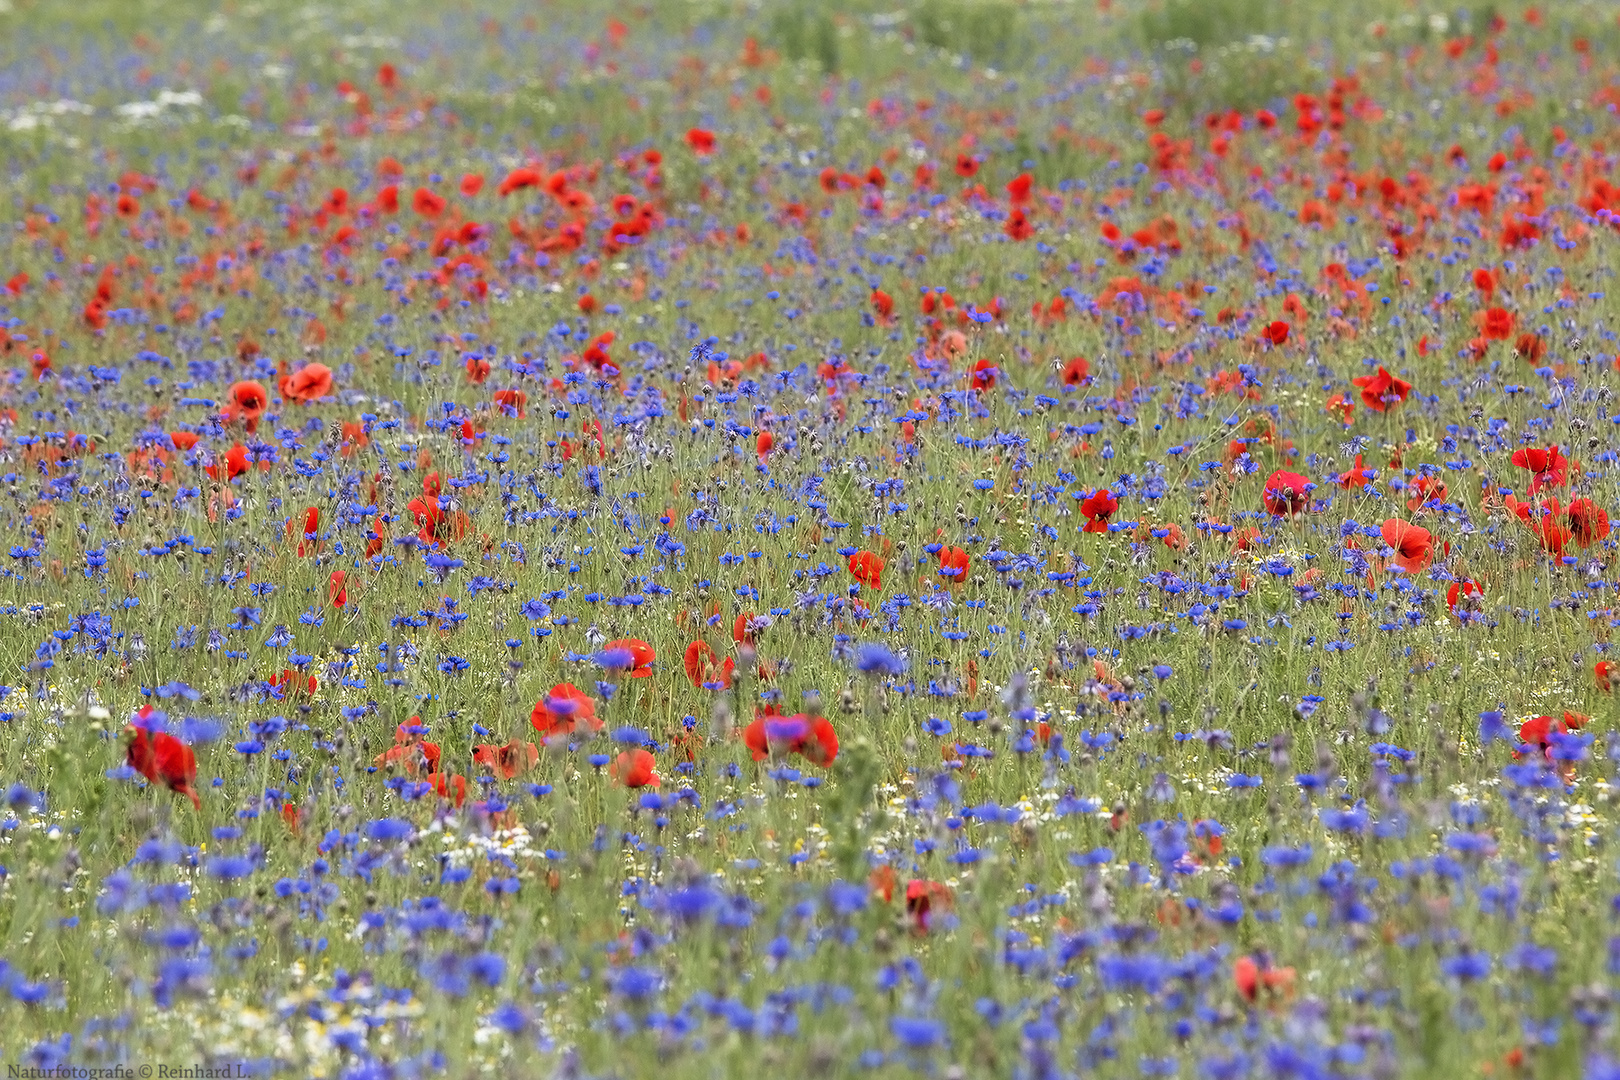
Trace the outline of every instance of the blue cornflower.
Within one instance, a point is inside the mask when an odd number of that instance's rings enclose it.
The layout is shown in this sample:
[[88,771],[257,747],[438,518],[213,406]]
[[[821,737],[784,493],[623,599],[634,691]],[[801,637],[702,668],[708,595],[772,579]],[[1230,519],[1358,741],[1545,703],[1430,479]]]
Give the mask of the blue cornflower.
[[465,564],[463,560],[450,557],[441,553],[434,552],[426,556],[424,562],[434,573],[438,581],[442,583],[454,569],[462,568]]
[[1447,975],[1466,982],[1481,979],[1488,975],[1492,966],[1492,959],[1489,953],[1481,951],[1459,953],[1457,956],[1445,958],[1441,963],[1441,971]]
[[414,826],[407,820],[396,818],[380,818],[367,823],[363,831],[368,839],[380,841],[392,841],[408,839],[414,832]]
[[855,649],[855,665],[858,670],[869,675],[897,676],[903,674],[907,667],[906,661],[880,643],[865,643]]
[[491,1025],[510,1034],[520,1034],[528,1027],[529,1020],[524,1010],[513,1002],[508,1001],[497,1007],[488,1017]]
[[928,1019],[897,1016],[890,1019],[890,1031],[900,1043],[910,1049],[926,1049],[945,1041],[945,1027],[940,1021]]
[[613,991],[632,1000],[640,1000],[655,995],[662,988],[663,980],[662,974],[655,969],[636,967],[629,967],[619,971],[613,981]]
[[251,875],[255,869],[254,860],[246,856],[211,857],[206,865],[210,876],[224,880],[231,880]]

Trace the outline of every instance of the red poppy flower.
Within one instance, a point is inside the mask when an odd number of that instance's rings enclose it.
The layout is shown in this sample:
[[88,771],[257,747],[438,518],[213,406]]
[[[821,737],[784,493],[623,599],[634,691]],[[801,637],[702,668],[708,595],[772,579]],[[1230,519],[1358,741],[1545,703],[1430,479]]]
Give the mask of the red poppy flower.
[[395,745],[374,759],[374,764],[380,768],[396,764],[406,776],[412,777],[429,775],[437,772],[441,756],[440,747],[434,743],[423,739],[420,718],[414,715],[408,722],[397,727],[395,735]]
[[693,128],[688,130],[685,137],[686,141],[693,151],[700,156],[705,156],[714,152],[716,144],[715,134],[707,130],[698,128]]
[[1607,513],[1590,499],[1580,498],[1571,502],[1564,514],[1573,538],[1577,545],[1584,549],[1605,538],[1610,532],[1610,523]]
[[414,193],[412,199],[412,208],[418,215],[431,219],[436,218],[443,214],[448,205],[447,200],[429,189],[424,187],[419,187]]
[[1448,493],[1447,485],[1437,477],[1421,475],[1407,488],[1410,493],[1407,503],[1408,509],[1415,513],[1433,503],[1441,503],[1446,500]]
[[1620,673],[1620,666],[1613,662],[1605,660],[1597,662],[1594,666],[1594,674],[1598,688],[1604,692],[1612,692],[1615,675]]
[[755,719],[743,729],[742,737],[745,747],[750,751],[755,761],[764,761],[774,752],[783,755],[790,753],[808,728],[801,713],[791,717],[784,717],[774,711],[773,707],[768,707],[764,714],[756,713]]
[[534,743],[513,740],[503,745],[482,744],[474,746],[473,757],[475,762],[486,767],[495,775],[505,779],[511,779],[525,772],[538,763],[538,749]]
[[1022,173],[1016,177],[1005,186],[1011,205],[1016,206],[1024,205],[1030,201],[1033,184],[1033,177],[1027,173]]
[[859,583],[875,590],[881,590],[881,573],[885,565],[885,560],[871,551],[862,550],[850,555],[847,566],[850,572]]
[[162,784],[172,791],[188,796],[196,809],[200,810],[200,797],[193,785],[197,771],[194,751],[175,737],[165,732],[155,732],[139,725],[146,718],[143,714],[129,729],[133,737],[126,754],[126,763],[153,784]]
[[763,464],[773,448],[775,442],[773,434],[768,431],[760,431],[756,439],[756,456],[759,462]]
[[880,898],[886,903],[892,902],[897,883],[897,879],[893,867],[886,865],[881,865],[870,873],[868,881],[871,894]]
[[1202,861],[1221,855],[1224,849],[1224,831],[1218,822],[1208,819],[1196,819],[1193,824],[1193,841]]
[[494,392],[492,399],[496,406],[505,413],[521,419],[526,417],[526,409],[527,397],[526,392],[520,389],[503,389]]
[[892,315],[894,302],[891,296],[882,290],[874,289],[871,294],[870,301],[880,320],[887,321]]
[[[1519,730],[1519,738],[1522,744],[1538,749],[1545,755],[1549,754],[1553,744],[1552,734],[1568,734],[1569,726],[1565,719],[1545,715],[1536,717],[1524,723]],[[1520,753],[1516,750],[1514,757],[1519,757]]]
[[1279,346],[1285,343],[1289,337],[1290,329],[1289,324],[1283,321],[1273,321],[1264,328],[1263,335],[1272,345]]
[[1428,530],[1396,518],[1389,518],[1382,525],[1380,531],[1385,543],[1395,550],[1395,562],[1410,574],[1420,573],[1429,563],[1432,553],[1432,536]]
[[445,542],[462,539],[470,526],[470,520],[464,511],[446,511],[437,497],[429,495],[409,501],[407,507],[419,528],[418,538],[423,544],[440,548]]
[[273,688],[279,688],[283,695],[296,695],[313,696],[318,688],[318,682],[315,676],[302,676],[290,669],[285,669],[278,675],[272,675],[266,682]]
[[170,432],[170,440],[177,451],[184,452],[193,448],[200,438],[196,433],[184,431]]
[[531,715],[531,724],[544,740],[558,733],[565,735],[579,730],[583,724],[593,730],[600,730],[604,724],[594,714],[594,700],[570,683],[559,683],[534,706]]
[[484,178],[481,174],[464,174],[461,179],[459,189],[464,197],[472,198],[477,195],[481,190],[484,184]]
[[399,212],[399,194],[397,185],[390,184],[379,189],[376,201],[376,206],[381,213],[390,215]]
[[965,580],[970,557],[961,547],[942,547],[937,554],[940,564],[940,573],[953,585],[962,584]]
[[[303,526],[297,550],[297,556],[302,557],[315,551],[319,528],[319,509],[312,506],[306,509],[303,520]],[[290,539],[295,533],[294,519],[289,518],[285,527],[286,534]]]
[[246,448],[240,444],[235,444],[226,452],[223,461],[205,467],[205,472],[213,479],[229,482],[249,470]]
[[451,801],[457,809],[461,808],[466,798],[467,784],[465,777],[459,774],[445,775],[436,772],[428,775],[427,780],[433,790],[443,799]]
[[970,388],[977,391],[987,391],[993,388],[996,382],[999,369],[995,363],[988,359],[979,359],[970,370]]
[[1298,474],[1278,469],[1267,479],[1263,494],[1263,500],[1266,510],[1276,516],[1293,516],[1308,509],[1309,497],[1307,489],[1313,486],[1307,478]]
[[1521,448],[1513,454],[1511,460],[1513,465],[1529,470],[1533,475],[1527,493],[1533,497],[1545,487],[1562,487],[1566,483],[1571,466],[1570,460],[1564,457],[1557,444],[1546,448]]
[[540,186],[543,180],[541,173],[536,169],[528,167],[518,167],[511,170],[497,187],[497,194],[503,197],[523,188]]
[[289,376],[283,376],[279,383],[279,389],[285,398],[307,404],[330,395],[333,387],[332,371],[325,365],[311,362]]
[[342,570],[337,570],[332,572],[329,579],[329,603],[336,607],[344,607],[347,601],[346,588],[346,572]]
[[604,646],[604,652],[627,652],[631,658],[625,675],[632,678],[650,678],[653,673],[649,665],[656,657],[655,649],[646,642],[639,639],[630,638],[610,641]]
[[695,688],[702,688],[705,683],[718,683],[728,689],[735,666],[731,657],[726,657],[722,664],[714,649],[700,639],[690,642],[683,654],[683,669]]
[[830,766],[837,756],[839,744],[836,732],[831,722],[824,715],[811,718],[808,736],[798,750],[802,757],[814,764],[824,768]]
[[269,394],[265,387],[257,381],[241,381],[232,385],[227,394],[227,403],[223,413],[223,418],[227,423],[242,418],[248,432],[252,433],[256,430],[257,422],[269,404]]
[[926,933],[930,930],[935,915],[940,912],[950,912],[954,906],[954,892],[944,883],[919,879],[909,881],[906,888],[906,911],[913,920],[917,933]]
[[366,559],[372,559],[381,553],[387,541],[388,534],[385,526],[380,517],[374,521],[371,532],[367,533]]
[[1551,555],[1562,556],[1568,543],[1572,537],[1571,530],[1555,516],[1549,514],[1533,529],[1545,550]]
[[1410,384],[1390,374],[1384,367],[1380,366],[1374,375],[1358,377],[1351,380],[1353,385],[1361,388],[1362,401],[1369,408],[1383,413],[1390,406],[1404,401],[1412,388]]
[[1448,610],[1454,612],[1459,601],[1466,601],[1472,597],[1483,597],[1483,590],[1480,584],[1470,579],[1464,579],[1460,581],[1453,581],[1446,590],[1446,599]]
[[1269,966],[1262,968],[1252,957],[1243,956],[1233,963],[1233,982],[1240,995],[1250,1002],[1255,1002],[1263,989],[1269,999],[1274,996],[1292,997],[1297,972],[1292,967],[1274,968]]
[[963,153],[957,156],[955,164],[955,171],[959,177],[972,178],[977,172],[980,164],[973,156]]
[[824,716],[809,717],[803,713],[785,717],[770,715],[757,717],[743,732],[744,742],[756,761],[762,761],[774,754],[779,757],[797,753],[812,763],[822,767],[829,766],[835,759],[840,745],[833,724]]
[[1035,233],[1034,227],[1028,220],[1027,216],[1022,208],[1014,208],[1008,216],[1002,231],[1011,239],[1020,242],[1031,238]]
[[1363,464],[1363,455],[1357,454],[1353,468],[1340,475],[1338,482],[1340,486],[1346,489],[1365,487],[1376,475],[1376,470],[1364,469]]
[[637,749],[620,753],[610,765],[609,770],[613,779],[628,788],[655,787],[660,785],[661,781],[655,770],[656,764],[654,756],[646,749]]
[[1505,340],[1512,335],[1515,324],[1515,316],[1501,307],[1491,307],[1484,312],[1479,323],[1482,336],[1489,340]]
[[164,484],[172,483],[174,478],[170,464],[171,455],[169,451],[158,445],[151,445],[144,448],[130,451],[127,456],[130,471],[136,474],[157,479]]
[[1507,508],[1527,524],[1549,554],[1561,556],[1574,534],[1567,521],[1565,512],[1556,498],[1550,498],[1542,505],[1516,501],[1510,494],[1505,501]]
[[1489,299],[1494,292],[1496,285],[1495,277],[1489,269],[1479,268],[1473,271],[1472,280],[1475,287],[1485,298]]
[[1087,523],[1083,528],[1083,532],[1092,533],[1107,532],[1108,520],[1118,509],[1118,499],[1106,488],[1100,488],[1090,494],[1080,502],[1080,511],[1087,519]]
[[1090,382],[1089,362],[1082,356],[1078,356],[1071,359],[1063,369],[1062,374],[1062,383],[1066,386],[1079,386]]

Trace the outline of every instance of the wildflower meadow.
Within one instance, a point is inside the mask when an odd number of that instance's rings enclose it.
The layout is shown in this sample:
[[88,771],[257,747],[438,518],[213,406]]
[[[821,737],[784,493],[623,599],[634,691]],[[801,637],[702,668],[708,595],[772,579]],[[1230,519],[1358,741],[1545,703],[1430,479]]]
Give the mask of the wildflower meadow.
[[656,0],[618,5],[565,0],[0,0],[0,1051],[11,1076],[702,1077],[1620,1078],[1620,885],[1616,613],[1620,437],[1620,12],[1612,3],[1265,0]]

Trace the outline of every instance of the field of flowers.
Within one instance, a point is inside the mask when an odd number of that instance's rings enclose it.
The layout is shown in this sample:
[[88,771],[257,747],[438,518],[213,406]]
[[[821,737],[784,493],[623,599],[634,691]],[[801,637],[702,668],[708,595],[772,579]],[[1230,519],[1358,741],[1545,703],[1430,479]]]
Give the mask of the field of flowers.
[[1610,3],[1210,0],[748,2],[0,0],[0,680],[0,1058],[26,1068],[229,1068],[233,1077],[629,1076],[1620,1077],[1615,665],[1620,381],[1620,21]]

